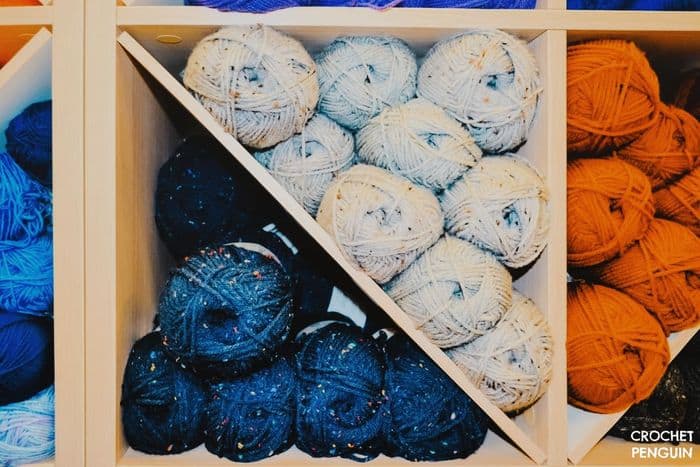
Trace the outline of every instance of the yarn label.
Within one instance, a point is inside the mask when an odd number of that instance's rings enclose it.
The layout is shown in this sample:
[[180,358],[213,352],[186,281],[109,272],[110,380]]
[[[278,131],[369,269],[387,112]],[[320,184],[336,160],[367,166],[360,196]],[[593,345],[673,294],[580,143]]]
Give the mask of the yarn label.
[[[633,446],[631,449],[631,457],[634,459],[694,459],[693,446],[682,445],[659,446],[655,445],[643,446]],[[661,431],[653,430],[636,430],[631,433],[631,441],[641,443],[690,443],[694,443],[694,432],[691,430],[676,430],[678,431],[666,430]]]

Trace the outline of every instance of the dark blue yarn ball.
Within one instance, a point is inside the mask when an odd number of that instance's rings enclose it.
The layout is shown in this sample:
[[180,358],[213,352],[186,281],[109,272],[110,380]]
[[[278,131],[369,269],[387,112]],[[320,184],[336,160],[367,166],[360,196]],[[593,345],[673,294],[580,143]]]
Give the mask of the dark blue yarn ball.
[[577,10],[654,10],[661,11],[665,10],[672,11],[700,11],[700,0],[568,0],[568,9]]
[[332,323],[302,338],[302,348],[296,355],[296,371],[299,388],[297,392],[297,417],[296,421],[297,447],[313,457],[329,457],[338,456],[358,461],[371,460],[381,452],[384,445],[383,428],[386,422],[384,387],[385,366],[381,349],[375,341],[356,327],[337,323]]
[[243,12],[262,13],[280,9],[301,6],[305,4],[309,0],[185,0],[185,5],[198,6],[204,6],[218,9],[222,11],[234,11]]
[[40,316],[51,316],[53,311],[53,244],[51,235],[43,235],[24,245],[18,245],[14,242],[6,242],[0,241],[0,310],[22,313]]
[[402,4],[403,7],[410,8],[459,8],[466,9],[470,8],[493,9],[531,9],[535,8],[536,0],[405,0]]
[[296,390],[294,369],[284,356],[270,366],[244,377],[214,384],[210,388],[210,397],[207,408],[206,448],[214,454],[238,462],[250,462],[260,460],[287,450],[294,441],[294,401]]
[[469,457],[483,444],[487,431],[488,418],[475,403],[426,356],[416,345],[403,335],[394,335],[386,345],[387,370],[386,375],[386,389],[389,414],[386,455],[399,456],[412,461],[437,461]]
[[53,323],[50,319],[0,311],[0,405],[23,401],[49,386],[53,383]]
[[206,391],[194,375],[169,358],[162,345],[161,337],[156,331],[138,340],[132,348],[126,366],[122,385],[121,410],[125,437],[131,447],[142,452],[161,455],[181,453],[200,445],[204,440]]
[[5,132],[7,142],[6,148],[20,166],[43,184],[50,187],[52,183],[52,167],[51,163],[52,151],[52,102],[48,100],[31,104],[10,122]]
[[248,373],[278,357],[278,349],[288,338],[293,315],[292,288],[291,280],[283,268],[265,249],[256,245],[257,250],[233,246],[224,246],[217,249],[208,249],[188,258],[172,275],[161,296],[159,308],[159,320],[166,350],[204,376],[233,377]]

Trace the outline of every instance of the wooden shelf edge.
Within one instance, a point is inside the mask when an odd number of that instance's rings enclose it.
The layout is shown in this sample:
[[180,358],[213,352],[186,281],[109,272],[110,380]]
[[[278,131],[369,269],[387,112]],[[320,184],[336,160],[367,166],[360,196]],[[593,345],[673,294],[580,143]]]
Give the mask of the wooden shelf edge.
[[31,7],[0,7],[0,26],[7,25],[51,25],[53,22],[53,6],[33,6]]

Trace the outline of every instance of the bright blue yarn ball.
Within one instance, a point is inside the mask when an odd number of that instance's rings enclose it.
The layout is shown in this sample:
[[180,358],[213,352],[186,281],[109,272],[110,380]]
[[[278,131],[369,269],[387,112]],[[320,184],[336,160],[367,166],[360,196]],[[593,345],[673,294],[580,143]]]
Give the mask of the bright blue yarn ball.
[[218,9],[222,11],[234,11],[243,12],[262,13],[280,9],[301,6],[308,0],[185,0],[185,5],[198,6],[204,6]]
[[55,450],[55,400],[54,387],[50,386],[29,399],[6,405],[0,407],[0,466],[7,467],[12,467],[39,462],[53,457]]
[[278,348],[288,339],[293,314],[292,283],[284,268],[269,254],[235,246],[224,246],[217,249],[208,249],[188,258],[172,275],[161,296],[159,310],[159,318],[166,351],[192,367],[203,375],[229,377],[245,374],[278,358]]
[[5,131],[7,143],[6,148],[20,166],[43,184],[50,187],[52,183],[51,159],[52,155],[52,104],[50,100],[35,103],[29,106],[12,120]]
[[568,9],[613,10],[656,10],[661,11],[665,10],[672,11],[700,11],[700,0],[568,0]]
[[22,313],[40,316],[51,316],[53,311],[53,244],[51,235],[43,235],[24,245],[17,245],[13,242],[0,242],[0,310]]
[[399,456],[412,461],[435,461],[464,458],[472,454],[483,444],[487,431],[487,417],[476,404],[425,355],[416,345],[403,335],[394,335],[386,345],[387,370],[386,375],[386,390],[390,415],[388,424],[386,455]]
[[242,378],[218,383],[211,386],[207,411],[206,448],[218,457],[225,457],[236,462],[251,462],[263,459],[287,450],[294,441],[294,400],[296,389],[294,370],[286,358],[281,358],[272,365]]
[[29,398],[41,390],[53,383],[53,323],[50,319],[0,311],[0,405],[21,401]]
[[329,457],[338,456],[358,461],[367,461],[377,456],[384,447],[383,428],[386,422],[384,387],[384,377],[385,367],[381,350],[376,342],[356,327],[338,323],[332,323],[302,338],[302,348],[296,355],[296,373],[299,386],[296,403],[297,411],[296,427],[297,435],[297,447],[313,457]]
[[156,331],[138,340],[132,348],[126,366],[122,385],[121,410],[125,437],[131,447],[142,452],[161,455],[181,453],[199,445],[204,441],[206,391],[197,378],[170,358],[164,351],[160,336]]

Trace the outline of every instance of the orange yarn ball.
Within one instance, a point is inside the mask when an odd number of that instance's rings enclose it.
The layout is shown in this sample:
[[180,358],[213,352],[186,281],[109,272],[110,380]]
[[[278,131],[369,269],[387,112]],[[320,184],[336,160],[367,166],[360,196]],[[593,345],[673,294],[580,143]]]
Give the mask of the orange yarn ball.
[[617,40],[595,40],[568,47],[567,62],[568,71],[567,80],[567,134],[568,148],[571,152],[598,155],[629,143],[654,124],[658,117],[660,102],[659,81],[643,52],[632,42]]
[[700,168],[696,168],[688,174],[654,193],[655,204],[658,216],[668,219],[688,227],[695,235],[700,236]]
[[662,104],[661,109],[657,123],[646,131],[637,139],[627,146],[616,152],[618,157],[634,165],[647,174],[652,184],[652,188],[655,189],[681,176],[700,165],[700,122],[687,112],[679,108]]
[[646,176],[636,168],[617,159],[575,159],[567,165],[567,259],[570,266],[579,267],[596,265],[621,254],[637,240],[643,237],[654,215],[654,204],[650,185]]
[[569,285],[567,300],[567,371],[569,404],[598,413],[611,413],[620,411],[649,397],[663,376],[670,359],[668,344],[663,331],[656,320],[638,303],[623,293],[603,286],[577,283]]
[[656,316],[667,332],[674,332],[689,328],[698,323],[700,308],[700,239],[684,226],[673,222],[661,219],[653,219],[645,236],[622,256],[598,267],[596,271],[601,282],[625,292],[643,305]]

